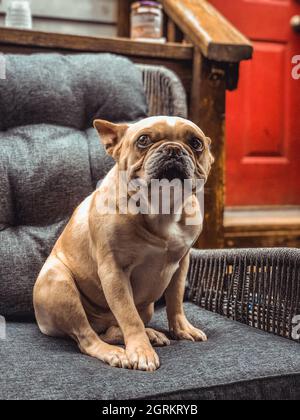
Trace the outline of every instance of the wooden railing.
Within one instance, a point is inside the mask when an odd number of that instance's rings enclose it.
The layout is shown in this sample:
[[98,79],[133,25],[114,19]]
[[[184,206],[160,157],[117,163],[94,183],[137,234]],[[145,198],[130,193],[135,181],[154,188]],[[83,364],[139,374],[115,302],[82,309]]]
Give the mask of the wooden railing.
[[216,160],[206,191],[205,212],[205,230],[198,243],[198,247],[219,248],[224,246],[224,219],[225,121],[225,98],[227,89],[233,90],[237,87],[240,61],[250,59],[252,55],[252,47],[248,40],[241,34],[205,0],[162,0],[166,13],[166,35],[169,41],[165,44],[136,42],[124,37],[129,34],[129,13],[131,0],[120,0],[119,19],[119,32],[124,38],[114,38],[88,37],[0,28],[0,52],[10,52],[25,53],[55,51],[64,53],[69,52],[110,52],[127,56],[137,63],[143,63],[163,65],[175,72],[182,81],[189,98],[189,118],[199,125],[213,141],[213,150]]
[[201,52],[206,59],[233,63],[252,58],[252,47],[249,41],[232,25],[210,4],[206,1],[202,0],[163,0],[164,8],[169,20],[173,21],[190,41],[201,50]]

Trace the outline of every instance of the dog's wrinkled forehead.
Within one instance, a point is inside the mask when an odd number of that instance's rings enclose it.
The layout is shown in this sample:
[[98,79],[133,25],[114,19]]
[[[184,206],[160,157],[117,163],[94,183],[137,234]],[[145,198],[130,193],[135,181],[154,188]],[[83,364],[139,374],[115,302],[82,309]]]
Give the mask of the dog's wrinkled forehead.
[[184,139],[188,134],[193,134],[198,137],[205,138],[204,133],[192,122],[182,118],[178,117],[151,117],[145,119],[130,126],[127,133],[129,137],[134,137],[138,134],[142,134],[145,133],[152,136],[154,140],[161,140],[176,141]]

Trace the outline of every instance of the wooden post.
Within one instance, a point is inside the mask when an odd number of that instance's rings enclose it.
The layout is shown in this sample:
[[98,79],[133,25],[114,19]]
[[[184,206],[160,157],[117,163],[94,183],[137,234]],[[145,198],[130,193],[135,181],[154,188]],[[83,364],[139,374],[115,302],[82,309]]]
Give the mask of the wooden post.
[[168,42],[182,42],[183,40],[183,34],[175,23],[171,18],[167,18],[167,29],[166,27],[167,38]]
[[130,37],[130,16],[131,4],[134,0],[118,0],[118,20],[117,24],[118,30],[118,36],[121,37]]
[[239,62],[252,58],[253,48],[250,42],[206,0],[162,0],[165,11],[194,46],[193,80],[191,94],[190,118],[203,129],[206,135],[212,138],[212,151],[216,159],[206,188],[205,201],[205,220],[203,233],[196,246],[203,248],[222,248],[224,244],[224,203],[225,189],[224,185],[225,161],[225,108],[226,88],[231,89],[237,88]]
[[176,42],[176,26],[172,19],[168,19],[167,30],[167,38],[168,42]]
[[224,70],[221,65],[207,60],[201,53],[199,49],[195,47],[194,59],[193,78],[191,101],[191,119],[203,130],[206,135],[212,139],[212,150],[215,160],[210,177],[205,190],[205,213],[204,230],[197,244],[198,248],[224,248],[224,225],[225,169],[225,107],[226,85],[226,75]]

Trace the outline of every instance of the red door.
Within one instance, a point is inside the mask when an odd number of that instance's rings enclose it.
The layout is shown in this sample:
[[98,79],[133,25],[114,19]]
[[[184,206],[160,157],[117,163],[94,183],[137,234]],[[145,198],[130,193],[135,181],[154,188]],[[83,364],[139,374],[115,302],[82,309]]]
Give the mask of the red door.
[[[254,42],[254,60],[241,63],[239,90],[227,95],[227,205],[300,205],[300,65],[300,37],[300,33],[296,33],[297,25],[293,29],[291,23],[292,16],[300,16],[300,0],[210,0],[236,27]],[[296,17],[293,22],[298,23]]]

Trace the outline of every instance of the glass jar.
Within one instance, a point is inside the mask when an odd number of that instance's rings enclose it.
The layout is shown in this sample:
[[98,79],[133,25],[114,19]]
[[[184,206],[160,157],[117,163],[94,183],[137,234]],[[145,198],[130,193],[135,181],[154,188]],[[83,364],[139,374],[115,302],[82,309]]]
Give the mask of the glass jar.
[[131,38],[136,40],[145,41],[151,41],[164,42],[167,40],[163,36],[163,9],[162,5],[154,1],[139,1],[132,4],[131,9]]

